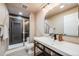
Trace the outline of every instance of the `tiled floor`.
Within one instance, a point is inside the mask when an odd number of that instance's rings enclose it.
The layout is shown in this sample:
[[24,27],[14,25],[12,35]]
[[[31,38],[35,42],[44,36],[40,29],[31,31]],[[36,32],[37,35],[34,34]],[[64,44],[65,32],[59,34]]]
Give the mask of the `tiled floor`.
[[21,47],[23,46],[23,43],[17,43],[19,44],[10,45],[9,44],[8,49],[11,49]]
[[[24,47],[26,46],[14,49],[8,50],[5,54],[5,56],[30,56],[27,51],[26,47]],[[31,53],[31,55],[32,55],[32,54]]]
[[[5,56],[33,56],[34,55],[33,52],[33,48],[30,55],[29,53],[28,55],[28,49],[27,51],[26,46],[16,47],[15,45],[16,48],[13,48],[14,46],[11,46],[9,47],[13,49],[9,49],[5,54]],[[37,56],[46,56],[44,55],[48,56],[50,56],[44,53]],[[57,54],[53,53],[52,52],[52,56],[59,56]],[[38,49],[36,50],[41,53]],[[38,53],[37,52],[37,54],[38,54]]]
[[28,56],[28,54],[27,54],[25,49],[22,49],[24,50],[20,50],[9,54],[6,55],[9,56]]

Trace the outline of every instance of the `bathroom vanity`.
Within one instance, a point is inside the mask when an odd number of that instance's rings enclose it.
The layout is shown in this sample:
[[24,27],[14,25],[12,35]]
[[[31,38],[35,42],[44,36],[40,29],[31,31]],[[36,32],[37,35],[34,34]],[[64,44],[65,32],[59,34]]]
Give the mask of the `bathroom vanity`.
[[[72,43],[65,41],[61,41],[55,40],[49,37],[34,37],[34,55],[36,55],[36,47],[43,51],[43,52],[47,52],[45,50],[45,48],[49,48],[48,49],[52,51],[50,52],[54,52],[60,55],[65,56],[79,56],[79,45],[74,43]],[[41,46],[42,44],[43,48],[39,47],[40,44]]]

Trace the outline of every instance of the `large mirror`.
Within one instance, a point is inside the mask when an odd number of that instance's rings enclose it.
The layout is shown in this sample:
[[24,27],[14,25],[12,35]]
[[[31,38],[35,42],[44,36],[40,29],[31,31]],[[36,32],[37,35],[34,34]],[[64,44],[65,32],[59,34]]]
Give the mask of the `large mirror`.
[[48,34],[54,33],[57,34],[61,34],[71,36],[77,36],[78,38],[79,34],[79,21],[78,17],[79,19],[78,14],[79,12],[78,11],[79,7],[77,3],[61,3],[61,4],[51,9],[47,14],[45,18],[45,33]]

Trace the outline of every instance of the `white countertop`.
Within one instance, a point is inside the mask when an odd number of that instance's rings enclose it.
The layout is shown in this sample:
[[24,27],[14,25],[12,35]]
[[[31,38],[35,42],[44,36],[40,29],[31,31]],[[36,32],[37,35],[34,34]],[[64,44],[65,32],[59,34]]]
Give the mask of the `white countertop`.
[[60,41],[56,40],[55,41],[49,37],[34,37],[34,40],[40,43],[53,50],[62,55],[67,56],[79,56],[79,45],[77,44],[72,43],[64,41]]

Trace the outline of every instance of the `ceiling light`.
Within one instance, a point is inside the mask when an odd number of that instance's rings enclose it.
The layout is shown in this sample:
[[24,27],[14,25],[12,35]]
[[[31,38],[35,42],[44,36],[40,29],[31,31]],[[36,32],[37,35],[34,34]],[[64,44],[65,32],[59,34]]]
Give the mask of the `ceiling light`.
[[23,15],[23,13],[21,12],[19,12],[19,15]]
[[60,8],[64,8],[64,5],[61,5]]

